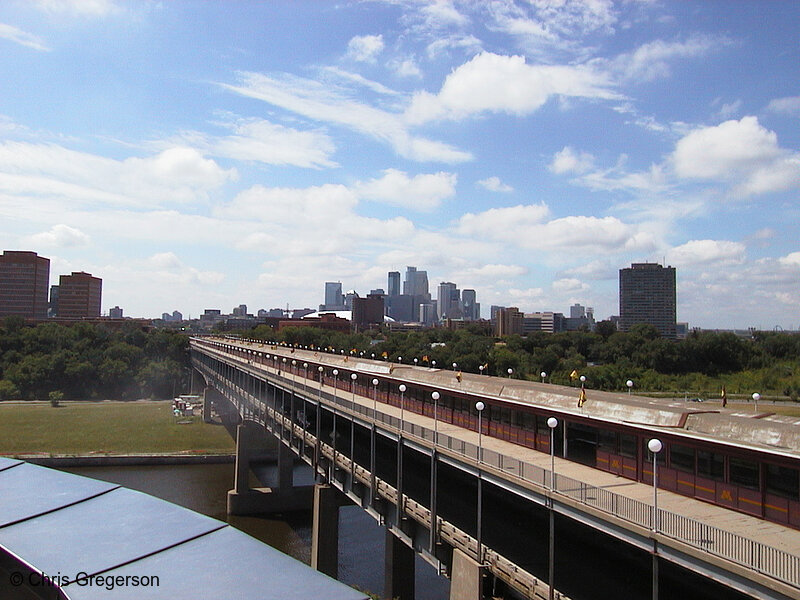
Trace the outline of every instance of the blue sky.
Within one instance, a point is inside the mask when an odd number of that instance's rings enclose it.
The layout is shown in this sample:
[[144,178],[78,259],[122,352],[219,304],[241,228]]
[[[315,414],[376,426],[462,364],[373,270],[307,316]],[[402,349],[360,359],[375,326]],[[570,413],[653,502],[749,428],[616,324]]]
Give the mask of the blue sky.
[[664,262],[678,268],[678,319],[700,327],[800,328],[800,42],[800,5],[796,2],[687,2],[568,0],[418,2],[410,0],[319,2],[115,2],[111,0],[8,0],[0,4],[0,249],[31,249],[51,258],[51,277],[82,269],[104,279],[103,311],[120,304],[128,316],[155,316],[175,310],[197,317],[205,308],[317,306],[326,280],[363,293],[386,284],[387,270],[426,269],[433,289],[440,280],[475,289],[486,313],[491,304],[564,312],[575,302],[594,307],[598,319],[618,313],[618,270],[634,262]]

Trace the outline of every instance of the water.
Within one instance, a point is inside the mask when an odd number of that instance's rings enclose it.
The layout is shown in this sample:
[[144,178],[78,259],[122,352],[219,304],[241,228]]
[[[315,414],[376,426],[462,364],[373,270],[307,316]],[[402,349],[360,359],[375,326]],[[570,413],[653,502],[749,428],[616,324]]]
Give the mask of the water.
[[[86,467],[63,469],[76,474],[111,482],[144,492],[228,523],[235,527],[307,564],[310,560],[312,514],[310,510],[269,517],[244,517],[226,516],[227,491],[233,487],[234,468],[232,464],[216,465],[189,465],[102,467]],[[382,593],[384,578],[384,529],[359,507],[348,506],[340,508],[339,539],[339,577],[341,581],[372,593]],[[421,600],[446,600],[449,596],[449,580],[439,576],[431,565],[417,556],[416,561],[416,599]],[[274,475],[274,467],[255,467],[255,473],[264,485],[271,485]],[[295,472],[295,483],[309,483],[311,479],[310,469],[298,466]]]

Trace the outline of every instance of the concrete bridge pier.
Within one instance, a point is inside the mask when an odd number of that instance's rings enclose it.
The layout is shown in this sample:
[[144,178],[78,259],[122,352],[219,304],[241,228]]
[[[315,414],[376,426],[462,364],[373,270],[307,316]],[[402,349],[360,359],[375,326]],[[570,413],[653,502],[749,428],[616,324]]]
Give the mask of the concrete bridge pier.
[[450,600],[482,600],[485,598],[484,589],[484,582],[487,569],[457,548],[453,550],[451,576]]
[[338,579],[339,507],[347,503],[346,497],[335,488],[327,484],[315,484],[313,488],[313,509],[312,532],[311,567],[333,578]]
[[292,473],[293,465],[293,457],[291,451],[282,443],[277,443],[278,486],[273,488],[263,487],[251,488],[249,484],[252,452],[257,436],[264,436],[264,430],[259,424],[249,421],[245,421],[237,426],[235,472],[234,488],[228,492],[227,503],[227,513],[231,515],[247,515],[265,513],[285,512],[295,510],[307,509],[312,500],[312,486],[294,486]]
[[385,568],[384,591],[384,598],[403,600],[413,600],[415,593],[415,550],[396,537],[387,526],[385,530],[385,556],[384,560]]

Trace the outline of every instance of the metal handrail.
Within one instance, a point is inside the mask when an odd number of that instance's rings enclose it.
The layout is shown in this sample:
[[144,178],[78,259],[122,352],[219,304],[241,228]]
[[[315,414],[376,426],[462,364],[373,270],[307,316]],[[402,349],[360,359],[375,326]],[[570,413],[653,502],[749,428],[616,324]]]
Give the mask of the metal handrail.
[[[685,516],[659,508],[657,533],[800,589],[800,556],[773,547]],[[479,449],[477,445],[422,426],[381,412],[373,416],[373,409],[351,401],[336,394],[329,394],[315,388],[308,398],[313,401],[322,396],[328,402],[398,430],[447,449],[481,464],[499,469],[530,483],[546,488],[549,481],[549,470],[483,447],[483,460],[479,461]],[[644,528],[653,529],[654,510],[652,505],[555,473],[552,492]],[[295,383],[289,378],[275,375],[287,386]],[[268,365],[257,365],[266,369]]]

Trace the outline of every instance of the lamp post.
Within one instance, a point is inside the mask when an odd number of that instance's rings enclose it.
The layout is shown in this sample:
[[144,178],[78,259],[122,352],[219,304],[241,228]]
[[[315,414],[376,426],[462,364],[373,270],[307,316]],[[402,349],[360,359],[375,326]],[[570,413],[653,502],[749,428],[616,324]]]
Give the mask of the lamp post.
[[415,367],[416,367],[418,363],[418,359],[416,358],[414,358],[413,361]]
[[452,367],[454,371],[456,370],[458,365],[456,364],[458,363],[454,362],[452,363]]
[[752,398],[754,402],[754,408],[755,412],[758,412],[758,402],[761,398],[761,395],[756,392],[752,394]]
[[373,389],[373,420],[376,420],[377,406],[377,387],[380,382],[376,379],[372,379]]
[[547,376],[547,374],[545,371],[541,371],[540,374],[541,379],[542,383],[544,383]]
[[512,368],[508,368],[507,371],[509,378],[511,378],[513,373],[513,369]]
[[628,395],[632,394],[631,393],[631,390],[634,385],[634,382],[630,379],[629,378],[626,382],[626,385],[628,389]]
[[485,365],[479,365],[479,374],[481,375],[483,374],[484,366]]
[[338,376],[339,372],[337,368],[332,371],[334,378],[334,390],[333,413],[332,441],[333,459],[332,469],[330,479],[333,480],[335,475],[336,463],[336,413],[337,415],[336,406],[338,402],[337,396],[338,382]]
[[401,395],[400,403],[401,413],[401,434],[404,429],[404,411],[403,413],[404,405],[404,394],[406,390],[406,385],[402,384],[398,387]]
[[655,533],[658,529],[658,515],[657,492],[657,455],[662,450],[663,446],[662,442],[657,438],[653,438],[648,441],[648,448],[653,456],[653,511],[652,528]]
[[554,480],[554,431],[558,424],[558,420],[554,417],[547,418],[547,424],[550,429],[550,452],[551,458],[550,481],[550,489],[553,490],[555,489]]
[[485,408],[485,402],[479,401],[475,403],[475,407],[478,412],[478,431],[479,435],[478,454],[478,461],[479,463],[483,462],[482,449],[482,413]]
[[308,374],[308,363],[304,361],[303,365],[304,369],[304,384],[303,388],[304,390],[304,394],[307,390]]
[[398,356],[398,360],[397,358],[398,365],[400,363],[402,363],[402,356]]
[[[549,582],[549,600],[554,600],[555,594],[554,580],[555,554],[555,528],[553,504],[553,497],[548,499],[549,509],[549,562],[548,566]],[[558,424],[558,420],[554,417],[547,418],[547,424],[550,429],[550,452],[551,458],[550,481],[550,490],[555,491],[554,468],[554,431]]]
[[440,397],[440,393],[438,391],[434,391],[431,395],[434,402],[434,426],[435,430],[434,435],[434,444],[438,444],[438,430],[437,409],[438,401]]
[[354,405],[350,408],[354,410],[355,400],[355,383],[357,379],[357,375],[356,373],[352,373],[350,377],[351,377],[351,385],[352,403]]

